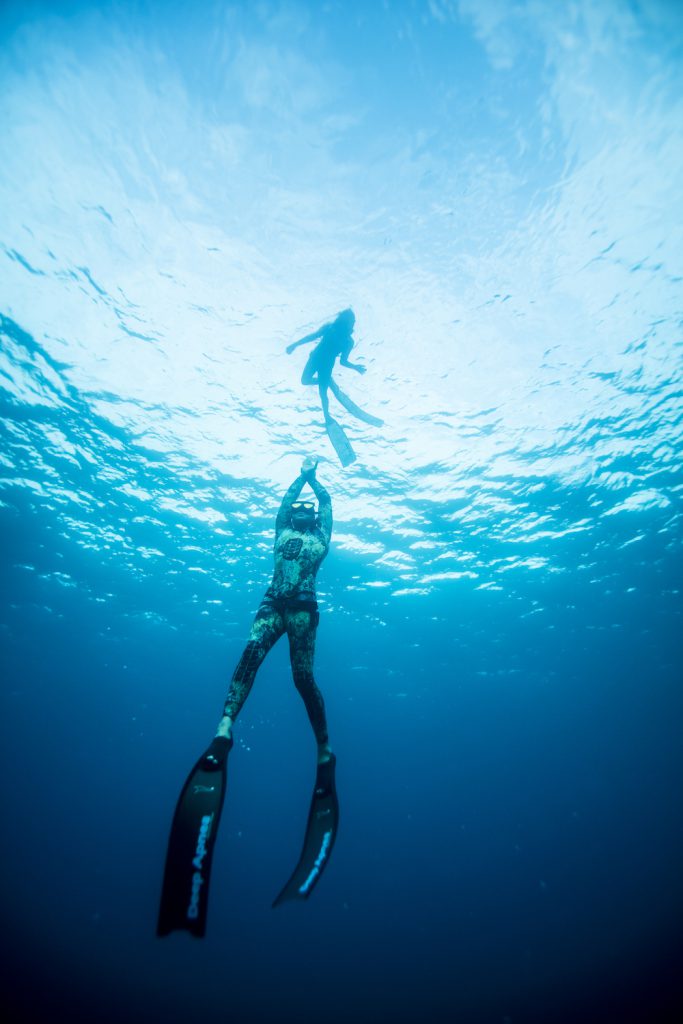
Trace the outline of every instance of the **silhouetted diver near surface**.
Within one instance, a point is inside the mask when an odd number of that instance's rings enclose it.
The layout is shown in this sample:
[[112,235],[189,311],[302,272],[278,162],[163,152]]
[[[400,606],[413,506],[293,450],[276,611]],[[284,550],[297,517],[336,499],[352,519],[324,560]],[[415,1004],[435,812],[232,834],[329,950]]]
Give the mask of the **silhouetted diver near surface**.
[[355,417],[373,426],[383,426],[383,421],[363,411],[340,389],[331,376],[338,356],[341,365],[362,374],[366,373],[366,368],[360,364],[349,362],[349,356],[354,345],[352,334],[355,323],[355,316],[351,308],[338,313],[336,319],[324,325],[318,330],[289,345],[286,350],[289,355],[299,346],[321,339],[307,360],[301,379],[303,385],[318,385],[327,433],[343,465],[348,465],[354,461],[356,456],[342,428],[329,413],[328,387],[344,408]]
[[[274,575],[254,619],[248,642],[234,672],[215,738],[189,774],[178,801],[169,840],[157,932],[161,937],[176,929],[186,930],[198,938],[205,934],[211,861],[225,794],[227,758],[233,744],[232,726],[250,692],[258,669],[275,642],[287,632],[294,683],[303,698],[318,746],[316,779],[302,852],[296,869],[272,906],[289,899],[307,899],[319,879],[333,850],[338,824],[338,804],[335,786],[336,760],[329,744],[324,702],[313,675],[314,648],[319,617],[315,587],[316,574],[329,549],[332,530],[332,506],[329,494],[316,478],[317,461],[308,457],[282,500],[275,524]],[[304,485],[308,484],[320,503],[317,516],[314,501],[298,500]]]

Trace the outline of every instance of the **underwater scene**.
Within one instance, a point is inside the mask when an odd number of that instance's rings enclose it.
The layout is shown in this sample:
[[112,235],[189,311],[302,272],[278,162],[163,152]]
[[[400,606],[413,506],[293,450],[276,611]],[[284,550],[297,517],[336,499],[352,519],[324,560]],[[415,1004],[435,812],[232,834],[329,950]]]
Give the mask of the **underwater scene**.
[[6,0],[0,6],[0,647],[2,751],[2,1006],[6,1022],[165,1024],[668,1024],[683,1014],[683,559],[683,3],[672,0],[218,0]]

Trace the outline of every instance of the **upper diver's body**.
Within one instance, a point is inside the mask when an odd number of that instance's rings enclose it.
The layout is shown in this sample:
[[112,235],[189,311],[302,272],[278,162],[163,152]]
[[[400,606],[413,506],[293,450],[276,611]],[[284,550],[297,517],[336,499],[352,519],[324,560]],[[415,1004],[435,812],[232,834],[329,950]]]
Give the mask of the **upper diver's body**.
[[320,339],[307,361],[300,381],[305,385],[318,384],[325,420],[329,420],[329,408],[327,394],[328,387],[335,387],[331,376],[338,356],[340,365],[352,369],[361,374],[366,373],[366,367],[358,363],[352,363],[348,358],[354,346],[353,331],[355,323],[355,315],[351,309],[346,309],[338,314],[334,320],[324,325],[318,330],[289,345],[286,350],[289,355],[299,346]]

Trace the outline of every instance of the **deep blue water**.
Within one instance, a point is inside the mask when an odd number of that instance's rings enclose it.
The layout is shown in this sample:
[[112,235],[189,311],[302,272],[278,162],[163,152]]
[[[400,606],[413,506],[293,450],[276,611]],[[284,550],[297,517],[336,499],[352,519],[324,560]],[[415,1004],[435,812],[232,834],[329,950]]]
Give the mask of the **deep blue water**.
[[[682,232],[683,17],[678,3],[397,1],[385,3],[214,3],[201,10],[174,3],[14,3],[0,9],[3,157],[0,163],[0,517],[3,768],[3,981],[7,1020],[186,1023],[195,1021],[516,1024],[664,1024],[683,1009],[683,809],[681,804]],[[168,828],[182,780],[213,734],[229,680],[272,569],[272,529],[280,499],[308,451],[320,455],[319,477],[332,494],[336,532],[318,578],[321,615],[315,664],[338,760],[340,835],[327,871],[307,904],[269,907],[298,857],[313,779],[316,749],[282,641],[267,658],[236,728],[205,939],[154,936]],[[317,393],[299,384],[307,350],[284,348],[350,305],[357,316],[354,354],[368,373],[337,369],[336,379],[386,426],[369,427],[335,407],[359,458],[342,470],[325,434]]]

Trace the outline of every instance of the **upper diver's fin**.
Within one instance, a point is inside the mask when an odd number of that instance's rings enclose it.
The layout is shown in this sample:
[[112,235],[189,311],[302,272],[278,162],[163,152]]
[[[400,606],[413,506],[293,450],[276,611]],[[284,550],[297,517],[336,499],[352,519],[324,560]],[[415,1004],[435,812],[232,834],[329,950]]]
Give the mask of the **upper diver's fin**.
[[356,405],[339,387],[332,379],[329,386],[336,398],[348,412],[357,418],[373,426],[382,426],[384,421],[366,412]]
[[303,848],[299,861],[291,877],[271,906],[275,907],[287,900],[300,899],[307,899],[318,881],[330,857],[337,833],[339,817],[339,808],[335,783],[336,758],[333,754],[330,759],[317,767],[315,787],[309,813]]
[[211,862],[226,789],[226,762],[233,740],[226,737],[215,737],[207,750],[194,766],[184,785],[175,810],[168,846],[157,929],[157,936],[164,936],[175,930],[188,930],[195,938],[205,935]]
[[347,467],[356,460],[356,455],[350,443],[346,434],[340,424],[331,417],[326,420],[326,429],[330,440],[338,456],[343,467]]

